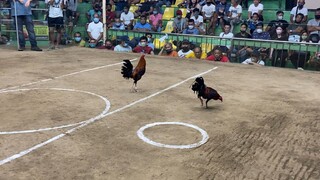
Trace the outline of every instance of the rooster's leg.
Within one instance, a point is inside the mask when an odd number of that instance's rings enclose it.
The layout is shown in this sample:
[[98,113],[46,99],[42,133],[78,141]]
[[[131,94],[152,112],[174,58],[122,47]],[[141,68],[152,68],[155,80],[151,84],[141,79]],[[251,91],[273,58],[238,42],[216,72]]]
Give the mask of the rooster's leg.
[[208,105],[207,104],[210,99],[207,99],[206,102],[206,108],[208,108]]
[[138,88],[137,87],[137,83],[134,83],[134,90],[136,93]]
[[199,97],[201,104],[202,107],[203,105],[203,101],[201,97]]

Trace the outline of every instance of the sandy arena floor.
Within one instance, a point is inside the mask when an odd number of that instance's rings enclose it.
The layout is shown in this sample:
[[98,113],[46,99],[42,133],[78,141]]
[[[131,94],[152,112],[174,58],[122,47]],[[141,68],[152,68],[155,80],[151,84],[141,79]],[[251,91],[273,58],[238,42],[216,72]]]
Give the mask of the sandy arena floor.
[[[147,73],[138,83],[138,93],[129,92],[133,81],[123,79],[120,73],[122,59],[138,58],[138,54],[119,53],[75,47],[54,51],[34,52],[28,51],[20,52],[0,48],[0,179],[130,179],[168,179],[172,180],[201,179],[279,179],[283,180],[300,179],[320,180],[320,73],[267,67],[255,67],[247,65],[147,56]],[[191,124],[203,129],[210,136],[206,143],[196,148],[186,149],[173,149],[151,145],[143,141],[137,136],[137,132],[141,127],[156,122],[181,122]],[[203,138],[200,132],[192,128],[175,124],[150,127],[143,132],[145,136],[155,142],[171,145],[185,145],[197,143]],[[200,102],[190,88],[194,78],[202,73],[207,85],[216,89],[224,97],[224,102],[210,101],[208,109],[201,107]]]

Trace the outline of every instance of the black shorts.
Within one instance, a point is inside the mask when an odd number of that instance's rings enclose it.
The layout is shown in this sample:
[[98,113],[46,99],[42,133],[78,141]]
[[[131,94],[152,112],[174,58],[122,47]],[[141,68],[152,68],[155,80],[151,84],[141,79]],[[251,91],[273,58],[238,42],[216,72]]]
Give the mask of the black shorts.
[[48,27],[53,27],[57,29],[58,30],[64,28],[64,21],[63,17],[59,17],[55,18],[48,17]]

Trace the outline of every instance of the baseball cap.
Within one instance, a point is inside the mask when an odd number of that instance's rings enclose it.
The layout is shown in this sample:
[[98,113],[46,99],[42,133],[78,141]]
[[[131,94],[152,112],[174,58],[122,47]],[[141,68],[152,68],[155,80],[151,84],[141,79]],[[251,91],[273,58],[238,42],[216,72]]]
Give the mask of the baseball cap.
[[181,10],[177,10],[176,13],[176,15],[182,15],[182,11]]

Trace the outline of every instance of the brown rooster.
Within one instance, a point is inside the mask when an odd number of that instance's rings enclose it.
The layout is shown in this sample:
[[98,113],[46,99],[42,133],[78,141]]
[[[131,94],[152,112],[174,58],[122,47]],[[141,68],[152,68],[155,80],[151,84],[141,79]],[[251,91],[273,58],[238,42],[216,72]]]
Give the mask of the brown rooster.
[[129,60],[123,60],[124,62],[122,68],[121,74],[122,74],[124,78],[128,79],[131,78],[134,80],[132,88],[136,93],[137,91],[137,83],[141,78],[144,74],[146,70],[146,64],[145,55],[142,55],[135,69],[133,69],[133,66]]
[[192,85],[192,90],[196,93],[197,93],[199,100],[200,98],[201,106],[203,106],[203,102],[202,98],[207,99],[206,102],[206,108],[208,108],[207,103],[212,99],[217,100],[221,100],[222,103],[223,99],[222,96],[220,96],[216,90],[210,87],[207,87],[204,83],[204,79],[201,77],[197,77]]

